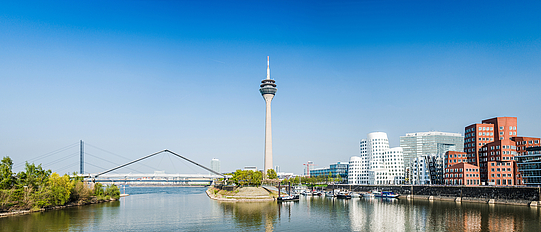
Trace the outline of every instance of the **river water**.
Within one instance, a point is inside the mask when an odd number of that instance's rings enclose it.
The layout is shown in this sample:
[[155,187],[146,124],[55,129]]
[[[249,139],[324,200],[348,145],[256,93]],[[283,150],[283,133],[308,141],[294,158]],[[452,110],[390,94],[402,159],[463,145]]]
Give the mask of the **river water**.
[[474,203],[460,203],[440,201],[429,202],[420,200],[412,201],[402,200],[362,199],[358,198],[347,200],[319,197],[301,197],[300,202],[279,204],[275,202],[255,203],[226,203],[214,201],[208,198],[205,193],[206,188],[194,187],[172,187],[158,188],[130,187],[125,190],[130,196],[123,198],[119,201],[36,213],[14,217],[0,218],[0,231],[537,231],[541,231],[541,209],[523,206],[493,205]]

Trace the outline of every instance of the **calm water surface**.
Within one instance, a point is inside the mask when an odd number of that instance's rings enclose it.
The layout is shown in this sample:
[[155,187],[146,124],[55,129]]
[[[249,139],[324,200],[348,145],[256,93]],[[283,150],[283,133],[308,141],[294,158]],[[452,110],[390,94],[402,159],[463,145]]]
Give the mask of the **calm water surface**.
[[417,201],[413,202],[405,200],[357,199],[345,200],[320,197],[301,197],[300,202],[279,204],[275,202],[259,203],[223,203],[210,200],[204,192],[207,188],[174,187],[154,188],[131,187],[126,189],[126,193],[131,194],[117,202],[105,203],[5,218],[0,218],[1,231],[537,231],[541,231],[541,217],[540,210],[523,206],[510,206],[467,203]]

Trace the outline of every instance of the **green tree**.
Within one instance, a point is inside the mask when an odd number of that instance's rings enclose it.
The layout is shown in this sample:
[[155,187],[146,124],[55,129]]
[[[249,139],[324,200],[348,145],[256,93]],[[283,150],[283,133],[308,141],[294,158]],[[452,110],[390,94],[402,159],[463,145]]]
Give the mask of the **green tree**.
[[13,187],[15,180],[12,170],[13,163],[10,157],[6,155],[2,160],[0,164],[0,189],[10,189]]
[[109,198],[118,199],[120,198],[120,191],[118,187],[116,185],[112,184],[110,185],[108,185],[105,190],[105,195],[111,197]]
[[49,178],[48,187],[51,191],[50,192],[51,194],[48,199],[50,204],[55,206],[58,205],[63,205],[67,202],[70,197],[71,190],[73,189],[73,184],[70,180],[69,176],[66,174],[63,176],[61,176],[56,173],[52,173]]
[[276,171],[273,169],[268,169],[267,172],[267,178],[270,179],[277,179],[278,177]]
[[103,189],[103,185],[100,183],[96,183],[94,184],[93,195],[95,196],[99,196],[97,197],[102,196],[102,198],[105,194]]
[[262,178],[263,174],[259,171],[253,172],[255,171],[249,170],[236,170],[232,175],[231,181],[232,181],[238,186],[246,186],[250,185],[255,186],[261,185]]
[[26,161],[25,168],[25,172],[21,172],[17,174],[18,183],[17,184],[19,189],[26,186],[35,190],[45,186],[47,184],[49,177],[51,173],[51,170],[44,170],[41,166],[41,164],[37,166],[34,163],[30,164]]

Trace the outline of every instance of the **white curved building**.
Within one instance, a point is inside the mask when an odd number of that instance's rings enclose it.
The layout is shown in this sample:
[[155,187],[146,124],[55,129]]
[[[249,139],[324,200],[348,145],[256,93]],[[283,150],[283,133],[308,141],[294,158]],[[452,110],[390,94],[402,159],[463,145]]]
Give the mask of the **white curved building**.
[[374,132],[368,134],[366,139],[360,140],[360,157],[355,156],[350,158],[350,164],[348,172],[348,183],[351,184],[401,184],[404,180],[404,168],[403,151],[401,147],[389,148],[389,144],[387,134],[383,132]]

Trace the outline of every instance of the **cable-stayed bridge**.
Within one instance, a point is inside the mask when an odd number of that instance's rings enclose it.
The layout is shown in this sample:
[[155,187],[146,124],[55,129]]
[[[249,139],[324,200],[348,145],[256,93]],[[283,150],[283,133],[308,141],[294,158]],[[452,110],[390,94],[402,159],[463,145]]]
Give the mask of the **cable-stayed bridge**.
[[[49,169],[60,174],[67,169],[70,174],[76,172],[77,168],[79,169],[78,176],[83,176],[86,180],[110,184],[135,185],[167,186],[190,185],[192,186],[209,185],[215,180],[226,176],[170,150],[162,150],[128,162],[121,164],[111,161],[107,158],[103,158],[97,155],[85,151],[85,145],[90,146],[92,149],[97,150],[101,153],[107,153],[106,156],[114,155],[124,159],[129,160],[129,158],[124,157],[87,143],[79,142],[81,143],[72,144],[29,160],[28,163],[42,164],[44,169]],[[164,171],[155,171],[161,168],[152,167],[142,161],[161,154],[162,158],[159,164],[161,164],[166,155],[169,160],[168,165],[173,163],[171,157],[175,157],[183,161],[184,165],[193,171],[192,166],[196,166],[206,171],[206,174],[171,174]],[[116,166],[107,169],[97,165],[90,163],[88,157],[95,161],[101,161],[100,166],[105,162],[114,164]],[[98,170],[91,172],[85,172],[85,165],[93,166],[92,170]],[[14,167],[23,167],[21,163],[16,163]],[[79,162],[70,163],[77,157]],[[146,168],[148,170],[153,170],[153,172],[145,171],[141,170]],[[74,147],[78,152],[73,153]],[[189,162],[189,165],[184,164]]]

